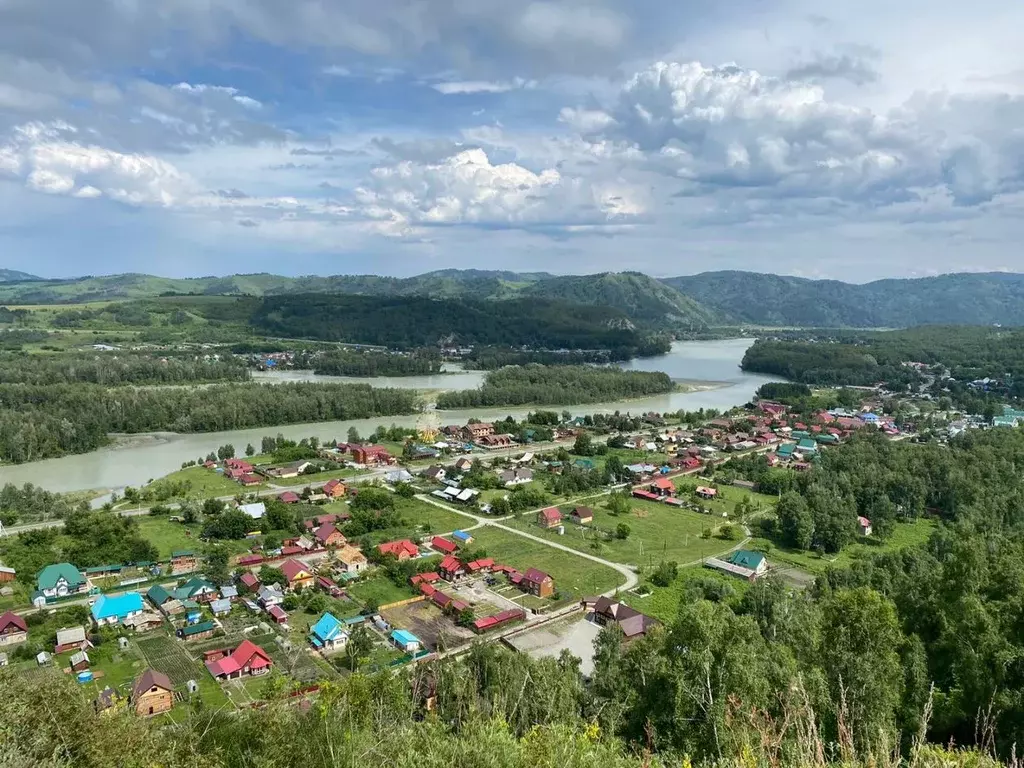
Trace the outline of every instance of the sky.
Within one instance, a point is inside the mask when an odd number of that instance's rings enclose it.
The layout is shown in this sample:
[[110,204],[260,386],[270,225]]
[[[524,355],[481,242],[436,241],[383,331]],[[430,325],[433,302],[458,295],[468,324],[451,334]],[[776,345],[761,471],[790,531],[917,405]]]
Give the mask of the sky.
[[659,276],[737,269],[854,281],[966,271],[1024,271],[1024,4],[1000,0],[862,0],[827,4],[801,0],[330,0],[0,0],[0,266],[46,277],[138,272],[177,277],[238,273],[410,275],[447,267],[573,273],[636,270]]

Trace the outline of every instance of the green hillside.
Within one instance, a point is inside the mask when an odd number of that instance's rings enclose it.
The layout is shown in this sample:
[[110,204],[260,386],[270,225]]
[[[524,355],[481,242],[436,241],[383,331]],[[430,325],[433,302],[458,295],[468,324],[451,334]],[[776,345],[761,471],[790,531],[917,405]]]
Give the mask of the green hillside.
[[663,283],[737,322],[773,326],[834,327],[901,327],[953,323],[975,325],[1024,325],[1024,275],[1003,273],[962,273],[915,279],[890,279],[861,284],[734,271],[725,271],[663,279]]
[[0,269],[0,283],[5,282],[14,282],[35,280],[39,280],[40,278],[22,271],[7,269]]

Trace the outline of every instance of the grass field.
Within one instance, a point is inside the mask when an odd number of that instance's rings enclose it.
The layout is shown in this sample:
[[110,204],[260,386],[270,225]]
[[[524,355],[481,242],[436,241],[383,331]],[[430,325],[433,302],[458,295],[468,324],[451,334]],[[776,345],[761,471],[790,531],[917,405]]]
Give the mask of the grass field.
[[890,536],[884,540],[874,537],[859,540],[849,545],[837,554],[826,554],[820,557],[813,552],[783,547],[767,539],[759,538],[752,539],[748,548],[766,552],[770,564],[779,567],[792,566],[816,574],[824,573],[828,567],[847,567],[856,560],[870,554],[897,550],[920,545],[926,542],[937,526],[934,520],[920,519],[911,523],[898,523]]
[[[532,517],[527,516],[510,523],[513,527],[586,553],[595,555],[614,562],[653,567],[663,560],[685,564],[728,548],[730,543],[714,539],[701,539],[704,529],[713,529],[722,523],[722,519],[684,509],[677,509],[660,503],[631,499],[632,514],[613,516],[604,508],[605,498],[595,498],[589,506],[594,510],[594,523],[578,526],[566,521],[564,535],[539,528]],[[608,538],[605,533],[614,533],[620,522],[631,527],[628,539]],[[575,505],[560,508],[566,516]]]
[[224,496],[232,496],[259,488],[266,488],[265,484],[245,487],[221,474],[201,466],[194,466],[178,470],[156,480],[155,483],[168,482],[179,482],[183,481],[189,484],[189,494],[205,498]]
[[[150,516],[140,516],[135,518],[138,524],[141,534],[158,548],[161,560],[169,558],[172,551],[179,550],[195,549],[199,544],[196,538],[202,527],[198,524],[187,526],[180,523],[170,522],[166,517]],[[187,535],[186,531],[191,531],[193,536]]]
[[325,482],[334,478],[342,479],[354,476],[360,474],[362,470],[348,468],[336,467],[324,472],[302,475],[292,478],[272,478],[271,483],[276,486],[289,487],[303,487],[312,483]]
[[606,566],[519,536],[514,533],[488,526],[474,531],[474,549],[483,549],[499,563],[510,565],[521,570],[534,567],[551,575],[555,581],[556,588],[564,596],[578,597],[600,593],[623,585],[624,577],[616,571]]
[[399,587],[390,580],[382,576],[377,576],[346,586],[347,592],[360,602],[375,601],[377,605],[384,605],[413,597],[415,593],[408,587]]
[[[396,509],[407,524],[373,531],[368,534],[371,543],[375,545],[382,542],[432,534],[447,533],[457,529],[465,528],[475,524],[474,518],[415,498],[407,499],[395,495]],[[349,509],[342,501],[324,505],[322,513],[339,513]]]
[[667,587],[653,587],[650,595],[646,597],[626,593],[621,596],[622,601],[634,608],[667,624],[674,620],[678,613],[679,604],[685,592],[697,582],[706,581],[719,584],[726,594],[735,597],[741,596],[751,586],[748,582],[703,568],[689,568],[682,571],[677,579]]

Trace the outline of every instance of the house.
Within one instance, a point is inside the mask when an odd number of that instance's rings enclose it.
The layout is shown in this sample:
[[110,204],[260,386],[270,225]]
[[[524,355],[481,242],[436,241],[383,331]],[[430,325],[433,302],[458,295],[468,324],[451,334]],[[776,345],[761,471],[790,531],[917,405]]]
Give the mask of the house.
[[238,510],[244,513],[254,520],[258,520],[263,518],[266,512],[266,505],[262,502],[258,502],[256,503],[242,504],[238,506]]
[[224,461],[224,466],[226,470],[239,470],[243,472],[252,472],[254,468],[252,464],[245,460],[237,458],[229,458]]
[[858,527],[860,535],[865,536],[871,536],[872,532],[872,525],[870,520],[863,516],[858,516]]
[[634,488],[631,493],[632,497],[649,501],[659,501],[660,497],[649,491],[639,488]]
[[466,426],[463,430],[463,434],[466,439],[472,442],[477,441],[485,437],[494,435],[496,431],[492,423],[473,423]]
[[20,616],[11,611],[7,611],[2,615],[0,615],[0,647],[12,646],[24,642],[28,639],[28,629],[25,620]]
[[[592,608],[594,620],[602,626],[618,626],[623,632],[625,639],[629,640],[645,635],[650,628],[659,624],[657,620],[642,613],[620,602],[602,596],[593,601]],[[585,610],[591,601],[584,601]]]
[[581,506],[579,506],[574,508],[570,514],[570,517],[573,522],[577,524],[585,524],[592,523],[594,514],[592,508]]
[[176,635],[186,642],[192,642],[209,638],[213,636],[218,626],[213,621],[209,621],[198,622],[177,630]]
[[210,608],[214,616],[218,617],[228,615],[231,610],[231,601],[227,599],[218,599],[210,602]]
[[548,597],[554,594],[554,581],[551,576],[535,568],[530,568],[520,576],[517,586],[524,591],[539,597]]
[[469,545],[475,538],[468,532],[460,530],[454,530],[451,536],[461,545]]
[[385,482],[392,485],[400,483],[410,483],[414,479],[411,473],[404,469],[402,468],[385,473]]
[[434,482],[440,482],[444,480],[447,474],[445,468],[439,465],[434,465],[429,467],[422,472],[423,477]]
[[111,712],[115,711],[121,701],[121,697],[115,689],[107,685],[98,695],[93,701],[94,710],[97,714]]
[[278,500],[286,504],[292,504],[300,502],[300,497],[295,492],[291,491],[285,491],[278,496]]
[[367,445],[363,446],[352,446],[351,451],[355,463],[368,466],[381,465],[389,465],[394,464],[396,460],[392,457],[384,447],[379,445]]
[[562,520],[562,515],[560,511],[557,507],[550,507],[537,512],[537,525],[543,528],[548,529],[554,528],[561,524]]
[[492,450],[511,447],[513,442],[509,435],[488,435],[482,437],[477,440],[477,444],[484,448]]
[[248,487],[258,485],[262,482],[261,478],[257,475],[253,473],[242,473],[237,479],[238,482],[244,486]]
[[89,669],[90,664],[90,660],[87,653],[84,651],[78,651],[71,656],[69,660],[69,666],[71,671],[77,673]]
[[344,630],[342,624],[332,613],[328,612],[323,614],[317,622],[310,628],[309,641],[314,648],[325,652],[339,650],[346,646],[349,636]]
[[336,526],[332,523],[325,523],[314,531],[314,537],[321,546],[330,547],[341,546],[346,542],[346,538]]
[[696,495],[705,499],[712,499],[716,498],[718,493],[716,489],[704,486],[698,486],[695,490]]
[[344,483],[337,479],[331,479],[323,486],[322,491],[328,498],[333,499],[343,498],[347,492],[347,487]]
[[457,460],[454,465],[456,470],[460,472],[466,472],[472,469],[473,465],[471,460],[464,457]]
[[192,577],[173,590],[173,594],[176,599],[183,601],[191,600],[203,603],[208,603],[217,597],[217,591],[212,582],[200,577]]
[[0,562],[0,584],[13,581],[16,577],[16,571],[15,569],[4,565]]
[[508,487],[525,484],[530,482],[535,478],[532,469],[525,467],[517,467],[517,468],[501,472],[499,476],[503,484]]
[[288,479],[297,477],[305,473],[312,466],[311,462],[304,460],[297,461],[284,464],[260,467],[260,470],[265,476],[282,479]]
[[261,606],[266,609],[272,606],[281,604],[284,600],[284,595],[280,588],[276,584],[272,584],[261,587],[258,592],[257,598]]
[[431,546],[440,552],[450,555],[457,551],[457,546],[454,542],[439,536],[434,536],[431,542]]
[[438,572],[443,579],[454,582],[466,575],[465,567],[459,559],[449,554],[443,559],[438,568]]
[[310,568],[304,562],[294,559],[290,559],[283,562],[279,567],[282,573],[285,577],[289,588],[295,590],[300,590],[312,585],[314,580],[314,576]]
[[157,608],[161,608],[166,604],[176,600],[175,596],[163,586],[159,585],[154,585],[146,592],[146,598]]
[[56,644],[54,650],[54,654],[60,654],[72,649],[81,650],[91,646],[86,635],[86,629],[80,626],[71,628],[62,628],[57,631],[56,636]]
[[124,622],[125,626],[133,630],[137,633],[144,633],[163,626],[163,618],[157,613],[150,611],[145,611],[135,616],[131,617]]
[[487,557],[472,561],[466,564],[467,573],[473,574],[490,571],[494,566],[494,562],[493,558]]
[[417,637],[408,631],[400,629],[397,629],[391,632],[391,640],[399,649],[408,653],[414,653],[420,649],[421,643]]
[[363,553],[356,547],[347,544],[336,552],[336,556],[341,565],[343,571],[347,573],[358,573],[367,567],[367,559]]
[[238,597],[238,591],[236,587],[232,585],[225,585],[220,588],[220,594],[222,599],[233,600]]
[[73,565],[65,562],[46,566],[37,576],[37,589],[46,600],[64,597],[80,593],[88,589],[88,579]]
[[474,621],[473,626],[474,630],[479,633],[496,629],[511,622],[525,619],[526,615],[522,609],[511,609],[489,616],[483,617]]
[[171,557],[171,571],[172,575],[176,575],[194,572],[198,567],[198,559],[194,552],[186,550],[173,551]]
[[144,610],[142,595],[134,591],[119,595],[100,595],[90,609],[93,620],[97,626],[117,624],[123,624],[128,619],[142,614]]
[[260,580],[253,572],[244,572],[239,578],[239,583],[251,592],[256,592],[260,586]]
[[272,605],[267,610],[268,615],[278,624],[286,624],[288,620],[288,616],[281,606],[277,605]]
[[751,581],[755,580],[767,571],[768,564],[763,554],[742,549],[734,552],[726,559],[710,558],[704,561],[704,566],[710,568]]
[[172,710],[173,704],[173,687],[167,675],[149,668],[138,677],[132,687],[131,702],[137,714],[141,716],[151,716]]
[[668,478],[664,477],[660,477],[655,479],[651,486],[653,492],[660,496],[670,496],[674,494],[675,490],[674,483]]
[[413,586],[418,586],[424,583],[430,584],[440,580],[440,575],[435,572],[425,572],[416,574],[410,577],[410,584]]
[[269,655],[261,648],[249,640],[245,640],[230,653],[220,658],[206,661],[206,666],[215,679],[222,681],[240,678],[244,676],[256,676],[266,674],[272,668],[272,661]]
[[414,543],[407,539],[383,543],[378,546],[378,551],[383,555],[391,554],[401,561],[419,556],[419,549]]

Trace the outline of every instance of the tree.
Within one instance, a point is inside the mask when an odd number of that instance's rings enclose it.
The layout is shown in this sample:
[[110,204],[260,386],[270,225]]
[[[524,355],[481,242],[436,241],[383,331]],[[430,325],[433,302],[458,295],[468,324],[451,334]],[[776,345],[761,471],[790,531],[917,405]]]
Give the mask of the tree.
[[230,583],[229,564],[229,559],[227,551],[222,548],[212,549],[206,556],[204,567],[204,574],[209,581],[216,585],[224,585]]
[[616,492],[609,495],[608,501],[606,503],[606,507],[611,515],[629,514],[631,507],[628,495],[624,492]]
[[582,430],[577,436],[574,442],[573,453],[578,456],[591,456],[594,452],[593,442],[590,433]]
[[622,522],[616,526],[616,537],[619,539],[624,540],[628,538],[631,532],[630,526],[626,523]]
[[804,497],[795,492],[786,492],[777,504],[777,516],[779,528],[783,541],[789,546],[804,550],[810,549],[814,538],[814,520]]
[[358,430],[354,425],[348,429],[347,434],[347,442],[351,444],[358,444],[362,442],[360,434]]
[[219,459],[223,460],[235,457],[235,447],[231,444],[226,444],[218,448],[217,454]]
[[372,651],[374,646],[373,638],[363,624],[359,624],[353,630],[345,647],[345,656],[350,671],[355,672]]
[[651,580],[656,586],[665,587],[669,586],[677,578],[678,572],[678,564],[674,561],[662,561],[652,575]]
[[622,460],[617,454],[610,454],[605,461],[605,470],[615,482],[623,477],[624,467]]
[[202,512],[205,517],[214,516],[222,512],[226,506],[225,502],[215,498],[209,498],[204,500],[202,506]]
[[822,620],[821,665],[827,676],[833,704],[845,699],[847,727],[853,727],[855,740],[861,746],[877,744],[891,728],[903,691],[904,679],[898,652],[904,641],[894,605],[873,589],[863,587],[838,591],[822,603]]
[[395,506],[394,495],[383,489],[370,487],[360,488],[359,494],[352,501],[350,505],[351,509],[356,510],[367,510],[378,511],[393,510]]
[[193,499],[188,499],[180,503],[179,510],[181,514],[182,520],[185,524],[190,525],[196,522],[199,516],[199,504]]
[[245,455],[248,457],[252,457],[255,453],[255,448],[250,442],[245,449]]
[[265,455],[273,454],[275,451],[277,446],[277,442],[275,438],[271,436],[264,436],[261,441],[261,453]]

